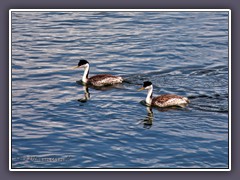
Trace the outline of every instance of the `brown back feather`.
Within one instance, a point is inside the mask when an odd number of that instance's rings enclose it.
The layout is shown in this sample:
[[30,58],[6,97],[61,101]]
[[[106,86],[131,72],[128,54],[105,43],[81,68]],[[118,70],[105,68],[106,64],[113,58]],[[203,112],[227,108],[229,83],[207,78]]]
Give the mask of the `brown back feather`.
[[106,74],[99,74],[101,75],[96,75],[89,78],[90,83],[92,81],[99,81],[106,78],[111,77],[117,77],[112,75]]
[[155,103],[156,101],[160,103],[163,103],[169,100],[170,99],[176,98],[181,99],[185,98],[183,97],[178,95],[170,94],[164,94],[166,95],[161,95],[153,98],[152,103]]

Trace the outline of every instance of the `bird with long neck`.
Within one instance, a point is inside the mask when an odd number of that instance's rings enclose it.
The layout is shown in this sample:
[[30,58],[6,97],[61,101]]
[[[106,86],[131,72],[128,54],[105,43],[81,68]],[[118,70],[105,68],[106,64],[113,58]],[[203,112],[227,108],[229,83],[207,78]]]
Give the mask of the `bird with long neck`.
[[146,99],[146,104],[149,106],[167,107],[173,106],[177,106],[184,107],[189,103],[190,103],[189,99],[185,97],[173,94],[166,94],[155,97],[152,97],[153,93],[153,86],[151,82],[149,81],[145,81],[143,84],[142,88],[138,89],[141,90],[148,90],[148,93]]
[[107,74],[102,74],[93,76],[89,78],[88,77],[90,69],[90,65],[89,62],[83,59],[81,59],[78,64],[78,65],[72,68],[76,69],[74,68],[79,68],[83,67],[84,68],[84,72],[82,78],[82,82],[85,84],[90,84],[94,86],[103,86],[116,84],[121,83],[123,82],[123,78],[119,76],[115,76]]

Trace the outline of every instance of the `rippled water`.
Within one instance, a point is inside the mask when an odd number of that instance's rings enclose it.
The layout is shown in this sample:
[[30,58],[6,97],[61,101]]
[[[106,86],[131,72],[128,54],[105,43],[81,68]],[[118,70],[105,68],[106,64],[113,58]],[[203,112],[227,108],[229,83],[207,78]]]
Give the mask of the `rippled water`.
[[[228,168],[228,16],[228,12],[12,12],[12,168]],[[83,101],[86,88],[76,82],[82,78],[83,70],[72,70],[68,68],[75,66],[82,57],[90,62],[90,76],[95,74],[106,73],[123,76],[126,81],[120,86],[108,89],[97,89],[89,88],[90,97],[89,101]],[[146,79],[154,83],[154,95],[159,95],[165,93],[172,93],[188,97],[191,102],[186,109],[149,109],[140,102],[145,99],[147,92],[137,90]]]

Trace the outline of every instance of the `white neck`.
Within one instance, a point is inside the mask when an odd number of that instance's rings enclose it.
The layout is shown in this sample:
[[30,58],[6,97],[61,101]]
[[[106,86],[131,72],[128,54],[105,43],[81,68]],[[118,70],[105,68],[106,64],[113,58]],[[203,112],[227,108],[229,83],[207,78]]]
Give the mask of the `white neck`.
[[82,79],[83,83],[87,83],[88,79],[89,69],[89,64],[86,64],[84,67],[84,73],[82,77]]
[[152,99],[153,86],[151,85],[149,89],[148,88],[148,93],[146,99],[146,103],[149,105],[151,105]]

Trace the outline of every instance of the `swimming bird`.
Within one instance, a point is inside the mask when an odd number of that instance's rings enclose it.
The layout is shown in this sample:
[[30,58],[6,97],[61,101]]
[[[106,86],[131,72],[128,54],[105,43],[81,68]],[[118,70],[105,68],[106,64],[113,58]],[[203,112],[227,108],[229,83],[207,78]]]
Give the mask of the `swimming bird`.
[[90,66],[88,61],[83,59],[81,59],[78,64],[78,65],[72,68],[76,69],[74,68],[79,68],[83,67],[84,69],[84,73],[82,77],[82,82],[85,84],[89,84],[95,86],[103,86],[116,84],[121,83],[123,82],[123,78],[119,76],[115,76],[107,74],[102,74],[93,76],[89,78],[88,78]]
[[153,86],[151,82],[150,81],[146,81],[143,83],[143,87],[139,89],[139,91],[144,90],[148,90],[148,93],[146,98],[146,102],[148,106],[166,107],[177,106],[184,107],[189,103],[190,103],[189,99],[185,97],[176,95],[174,94],[166,94],[155,97],[152,97],[153,93]]

